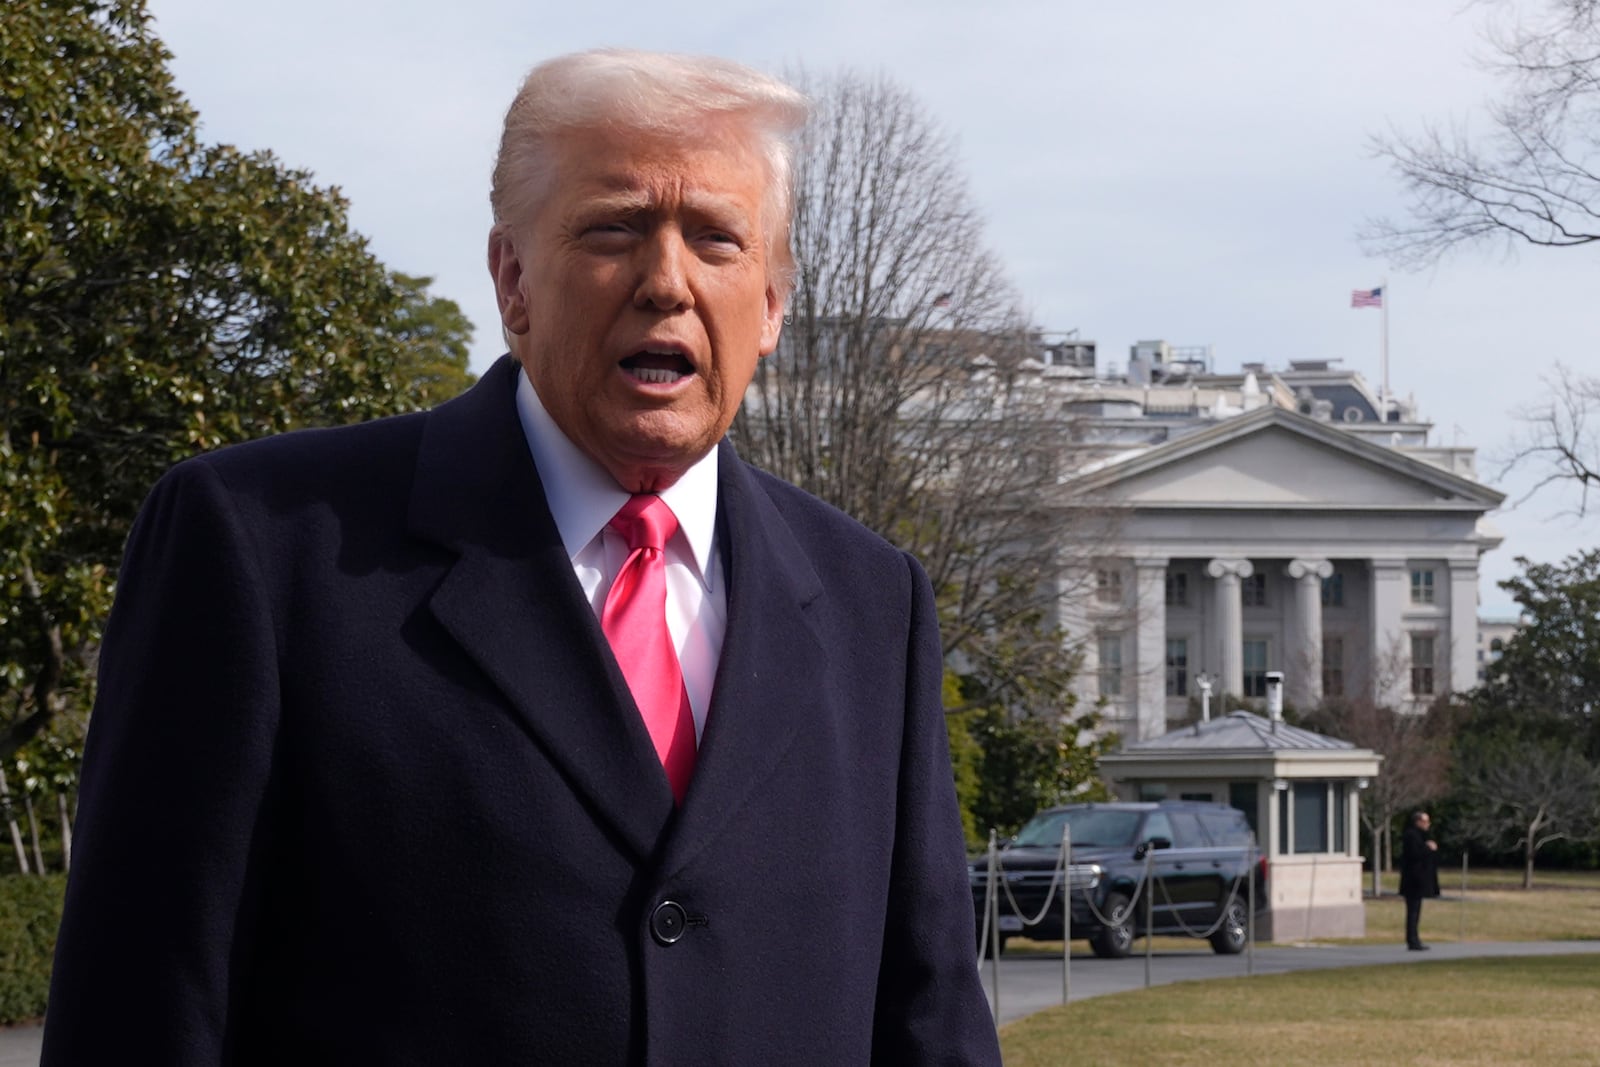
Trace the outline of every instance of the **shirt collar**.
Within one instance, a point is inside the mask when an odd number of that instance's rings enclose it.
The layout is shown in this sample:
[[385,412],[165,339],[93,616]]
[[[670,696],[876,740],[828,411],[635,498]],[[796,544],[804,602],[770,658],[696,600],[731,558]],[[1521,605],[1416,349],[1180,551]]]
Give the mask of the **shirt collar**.
[[[575,556],[594,539],[630,497],[604,468],[571,442],[544,408],[526,373],[519,371],[516,401],[519,420],[543,485],[547,503],[569,557]],[[700,581],[710,591],[713,571],[710,563],[714,549],[718,480],[717,452],[714,448],[689,468],[674,484],[660,494],[676,517]]]

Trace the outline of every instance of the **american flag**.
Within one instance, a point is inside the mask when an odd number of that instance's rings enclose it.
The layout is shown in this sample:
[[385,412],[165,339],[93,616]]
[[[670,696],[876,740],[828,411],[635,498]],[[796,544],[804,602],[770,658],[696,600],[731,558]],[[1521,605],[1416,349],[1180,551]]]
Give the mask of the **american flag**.
[[1351,296],[1351,308],[1383,307],[1383,287],[1378,287],[1368,290],[1353,290]]

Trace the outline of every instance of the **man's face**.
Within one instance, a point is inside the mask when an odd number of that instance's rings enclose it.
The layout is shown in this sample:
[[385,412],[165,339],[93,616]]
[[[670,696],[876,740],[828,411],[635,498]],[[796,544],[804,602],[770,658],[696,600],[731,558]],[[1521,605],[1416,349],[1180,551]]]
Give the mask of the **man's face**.
[[781,326],[783,301],[771,278],[765,203],[768,172],[739,126],[706,124],[669,137],[609,128],[558,133],[531,217],[490,236],[490,264],[513,353],[523,364],[545,408],[565,434],[631,492],[664,489],[720,440],[736,413],[759,359],[775,350]]
[[1431,824],[1431,820],[1429,814],[1425,813],[1420,813],[1417,818],[1417,824],[1419,828],[1425,831],[1429,829]]

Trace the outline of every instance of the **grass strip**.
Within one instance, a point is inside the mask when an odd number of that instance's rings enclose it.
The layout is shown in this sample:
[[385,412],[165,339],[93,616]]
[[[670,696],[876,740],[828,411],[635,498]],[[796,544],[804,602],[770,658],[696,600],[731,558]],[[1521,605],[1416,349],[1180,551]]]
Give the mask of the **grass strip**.
[[1192,982],[1096,998],[1041,1012],[1002,1027],[1001,1039],[1007,1067],[1156,1064],[1172,1067],[1263,1064],[1288,1067],[1391,1063],[1461,1067],[1508,1064],[1593,1065],[1600,1061],[1595,1017],[1600,990],[1600,956],[1581,955],[1444,961]]

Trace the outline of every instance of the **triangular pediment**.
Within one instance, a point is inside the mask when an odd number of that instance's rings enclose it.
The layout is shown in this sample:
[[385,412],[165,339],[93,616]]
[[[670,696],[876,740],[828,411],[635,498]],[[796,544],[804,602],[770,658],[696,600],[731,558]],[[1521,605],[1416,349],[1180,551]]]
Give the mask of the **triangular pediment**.
[[1503,496],[1483,485],[1292,412],[1271,409],[1240,416],[1109,465],[1081,480],[1085,485],[1120,504],[1135,507],[1325,508],[1486,510],[1498,506]]

